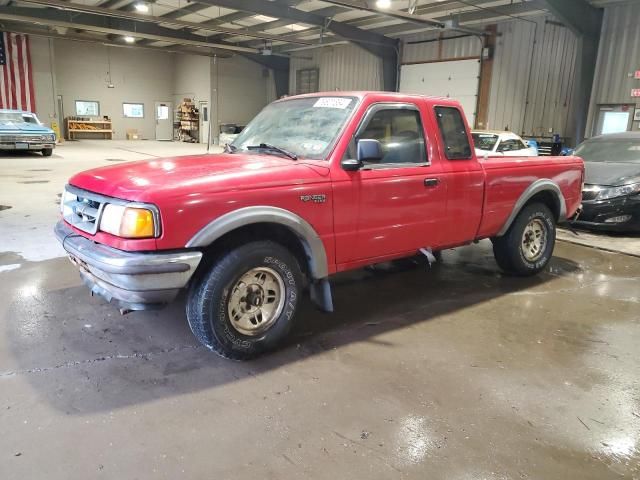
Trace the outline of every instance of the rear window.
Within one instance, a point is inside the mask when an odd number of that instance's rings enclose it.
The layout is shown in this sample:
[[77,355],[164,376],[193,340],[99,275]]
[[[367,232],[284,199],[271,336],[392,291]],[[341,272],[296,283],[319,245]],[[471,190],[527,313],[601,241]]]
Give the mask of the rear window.
[[444,146],[447,159],[467,159],[471,158],[471,148],[463,119],[461,113],[457,108],[449,107],[435,107],[435,111]]
[[494,147],[498,140],[498,135],[492,134],[476,133],[472,133],[472,136],[474,143],[475,148],[488,151],[492,151]]

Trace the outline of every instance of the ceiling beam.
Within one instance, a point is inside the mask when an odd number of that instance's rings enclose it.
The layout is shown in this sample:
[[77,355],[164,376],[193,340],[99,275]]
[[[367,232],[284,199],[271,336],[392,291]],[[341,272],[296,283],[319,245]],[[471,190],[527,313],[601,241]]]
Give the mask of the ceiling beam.
[[[191,22],[125,11],[96,7],[80,4],[74,4],[69,2],[58,0],[18,0],[23,3],[45,6],[65,12],[77,12],[103,16],[106,18],[114,18],[130,20],[135,22],[168,25],[196,30],[202,30],[214,32],[221,32],[227,35],[245,36],[257,38],[265,40],[278,40],[279,37],[257,32],[248,32],[238,33],[238,30],[226,28],[218,26],[210,26],[195,22]],[[303,41],[302,44],[311,45],[312,43]],[[35,11],[41,9],[30,9],[28,10]]]
[[208,42],[205,37],[178,30],[174,30],[156,25],[152,23],[138,23],[130,20],[82,13],[74,13],[51,9],[12,7],[0,7],[0,20],[7,20],[25,23],[31,23],[75,29],[79,28],[89,31],[111,34],[126,35],[158,41],[168,41],[180,44],[234,51],[238,52],[259,53],[255,48],[245,47],[220,43]]
[[260,0],[198,0],[202,3],[234,9],[268,16],[280,19],[289,19],[295,23],[300,22],[324,28],[344,38],[354,42],[378,56],[390,56],[396,53],[396,41],[385,36],[354,27],[311,12],[307,12],[291,7],[284,7],[275,2]]

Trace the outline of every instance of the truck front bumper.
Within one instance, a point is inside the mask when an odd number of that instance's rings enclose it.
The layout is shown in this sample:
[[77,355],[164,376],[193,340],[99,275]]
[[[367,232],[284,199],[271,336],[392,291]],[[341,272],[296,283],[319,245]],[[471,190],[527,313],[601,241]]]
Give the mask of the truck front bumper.
[[122,251],[92,241],[74,232],[64,221],[60,220],[56,225],[54,231],[73,264],[79,268],[81,278],[91,291],[109,301],[114,301],[122,310],[143,310],[157,307],[170,302],[175,299],[180,290],[186,286],[194,273],[202,258],[202,253],[198,251],[186,250],[155,252],[151,253]]
[[0,150],[33,150],[40,151],[46,149],[52,149],[55,147],[55,143],[38,143],[16,142],[0,142]]

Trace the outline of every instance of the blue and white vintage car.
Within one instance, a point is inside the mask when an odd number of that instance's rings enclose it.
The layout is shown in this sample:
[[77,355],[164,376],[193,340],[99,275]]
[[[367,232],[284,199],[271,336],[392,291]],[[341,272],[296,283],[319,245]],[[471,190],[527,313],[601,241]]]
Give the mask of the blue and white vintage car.
[[43,156],[51,156],[55,146],[56,138],[54,131],[41,123],[34,113],[18,110],[0,109],[0,150],[33,150],[42,152]]

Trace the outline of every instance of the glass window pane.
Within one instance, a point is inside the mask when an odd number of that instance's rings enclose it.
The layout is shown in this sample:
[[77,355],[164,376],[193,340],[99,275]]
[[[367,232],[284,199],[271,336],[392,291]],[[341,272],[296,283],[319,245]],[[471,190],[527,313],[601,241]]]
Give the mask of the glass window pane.
[[166,105],[158,105],[157,108],[157,119],[160,120],[165,120],[169,118],[169,107]]
[[463,119],[461,113],[457,108],[449,107],[436,107],[435,110],[438,123],[445,149],[445,154],[448,159],[466,159],[471,158],[471,148]]
[[144,105],[137,103],[123,103],[123,113],[124,117],[129,118],[144,118]]
[[627,131],[629,119],[630,112],[616,112],[608,111],[603,113],[604,117],[602,129],[601,134],[606,134],[623,132]]
[[381,160],[375,162],[376,164],[415,163],[423,163],[427,162],[424,135],[419,112],[411,109],[385,109],[377,112],[372,116],[363,132],[359,135],[357,139],[375,139],[381,143],[384,156]]
[[99,102],[94,101],[75,100],[76,110],[76,115],[81,116],[100,116]]

